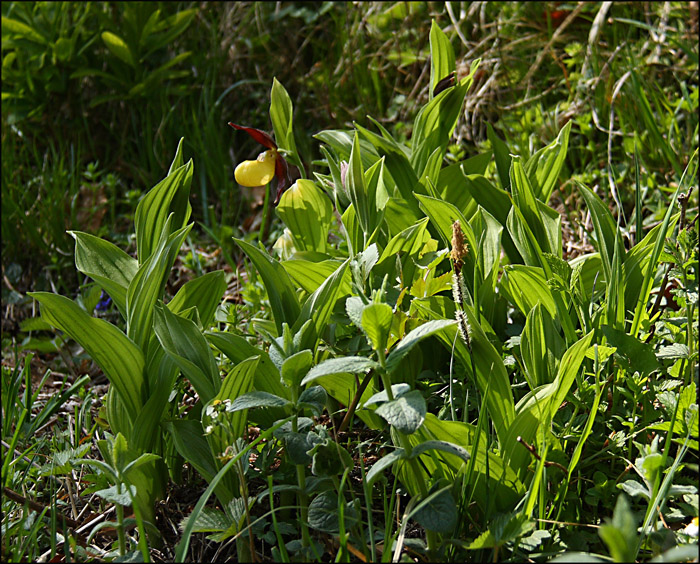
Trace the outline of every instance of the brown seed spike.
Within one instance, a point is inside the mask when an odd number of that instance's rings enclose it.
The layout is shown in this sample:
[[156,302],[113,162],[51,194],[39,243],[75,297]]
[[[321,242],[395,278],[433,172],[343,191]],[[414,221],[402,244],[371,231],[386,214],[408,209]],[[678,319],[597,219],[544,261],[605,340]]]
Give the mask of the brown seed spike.
[[461,269],[463,257],[467,254],[468,250],[464,240],[464,235],[462,231],[460,222],[457,219],[452,226],[452,246],[451,257],[455,265],[455,271]]

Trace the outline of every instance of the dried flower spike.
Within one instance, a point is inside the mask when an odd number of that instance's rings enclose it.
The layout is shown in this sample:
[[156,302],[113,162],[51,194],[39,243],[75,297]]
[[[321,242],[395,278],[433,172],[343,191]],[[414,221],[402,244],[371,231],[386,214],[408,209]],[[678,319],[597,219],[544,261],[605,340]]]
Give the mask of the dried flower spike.
[[467,255],[468,249],[464,241],[464,237],[459,220],[456,220],[452,226],[452,246],[451,257],[455,266],[455,271],[458,275],[463,263],[462,258]]

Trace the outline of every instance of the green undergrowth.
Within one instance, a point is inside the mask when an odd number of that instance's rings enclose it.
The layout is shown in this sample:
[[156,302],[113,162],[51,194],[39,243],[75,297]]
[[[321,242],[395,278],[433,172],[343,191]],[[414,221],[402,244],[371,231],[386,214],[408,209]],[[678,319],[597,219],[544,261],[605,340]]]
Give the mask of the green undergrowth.
[[[159,175],[142,198],[118,175],[55,147],[36,184],[59,184],[76,195],[71,204],[48,194],[27,249],[52,241],[50,265],[61,277],[17,292],[23,268],[3,257],[8,305],[35,304],[37,314],[20,323],[11,362],[3,363],[3,560],[226,561],[687,561],[697,556],[698,490],[698,213],[697,46],[685,37],[693,21],[678,3],[660,4],[642,14],[633,5],[524,3],[372,4],[362,19],[348,6],[289,4],[226,9],[226,16],[308,41],[320,54],[328,20],[350,45],[351,55],[337,45],[343,67],[318,66],[300,82],[267,76],[235,87],[256,96],[257,109],[182,127],[166,147],[173,159],[132,158],[130,166]],[[109,63],[133,100],[162,96],[146,69],[164,36],[183,41],[187,30],[214,16],[198,5],[163,6],[162,14],[134,4],[119,38],[115,32],[99,38],[116,60]],[[264,180],[261,221],[246,232],[228,217],[204,214],[202,180],[219,167],[215,153],[226,144],[228,118],[249,134],[235,133],[237,191]],[[357,43],[363,33],[380,35],[401,19],[420,22],[425,44],[408,32],[386,39],[388,53],[373,52]],[[423,65],[425,86],[413,95],[382,90],[387,74]],[[18,163],[42,157],[3,131],[3,150],[21,171],[3,169],[3,194],[22,171]],[[363,115],[350,112],[345,94],[310,86],[314,81],[354,85]],[[217,261],[197,247],[194,217],[220,246]],[[162,54],[169,87],[185,89],[189,78]],[[305,120],[326,103],[338,114],[311,129]],[[25,94],[28,120],[41,114],[41,103]],[[90,365],[109,384],[98,387],[84,375]],[[155,122],[134,118],[146,135],[155,135]],[[17,214],[26,195],[10,187]],[[74,53],[56,39],[55,57]],[[19,117],[5,127],[11,136],[22,128]],[[196,147],[216,136],[209,156]],[[15,34],[31,32],[5,20]],[[32,349],[54,364],[39,364]]]

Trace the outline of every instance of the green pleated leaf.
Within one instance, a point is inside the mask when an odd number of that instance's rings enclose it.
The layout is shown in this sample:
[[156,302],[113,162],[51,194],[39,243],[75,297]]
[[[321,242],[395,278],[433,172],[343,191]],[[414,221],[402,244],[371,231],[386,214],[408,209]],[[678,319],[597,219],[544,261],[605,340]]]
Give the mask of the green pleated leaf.
[[293,107],[291,99],[283,85],[274,77],[271,92],[270,116],[274,131],[276,142],[279,148],[296,155],[297,151],[293,133]]
[[[160,239],[170,213],[174,214],[170,227],[171,232],[176,231],[186,225],[191,213],[191,206],[189,202],[189,194],[193,172],[193,165],[191,159],[187,164],[170,171],[168,176],[151,189],[138,204],[134,218],[137,244],[138,260],[141,265],[151,256]],[[181,148],[183,140],[179,142],[175,160],[181,159]]]
[[106,293],[110,295],[115,305],[124,318],[127,319],[126,304],[126,294],[130,283],[137,271],[138,267],[137,261],[111,243],[102,239],[89,234],[77,231],[69,231],[76,241],[75,254],[76,268],[99,284]]
[[144,352],[148,353],[148,344],[152,336],[154,308],[158,300],[162,298],[167,280],[180,248],[192,225],[186,226],[168,236],[169,219],[162,233],[162,237],[154,251],[148,259],[140,265],[127,290],[126,299],[127,321],[127,334]]
[[569,121],[560,131],[557,137],[552,143],[536,152],[528,161],[525,167],[536,196],[542,203],[547,203],[553,191],[557,186],[557,182],[562,169],[567,153],[569,136],[571,129],[571,121]]
[[279,372],[270,359],[268,353],[250,344],[245,338],[226,332],[211,332],[206,334],[206,338],[234,364],[238,364],[248,358],[255,356],[259,357],[256,370],[254,384],[256,389],[283,397],[289,397],[289,389],[283,386]]
[[197,326],[194,322],[174,314],[166,307],[160,305],[155,308],[154,330],[160,343],[168,355],[177,365],[195,389],[202,400],[205,404],[214,398],[220,389],[221,382],[217,365],[208,343]]
[[327,241],[332,218],[332,206],[329,199],[316,185],[313,181],[305,179],[299,179],[287,190],[283,194],[276,209],[279,216],[286,225],[290,229],[295,246],[300,251],[313,251],[325,253],[327,249]]
[[313,330],[305,334],[298,346],[302,349],[308,348],[313,349],[316,344],[316,340],[321,337],[337,301],[343,296],[345,276],[349,263],[349,259],[340,265],[332,275],[312,294],[305,301],[292,329],[293,333],[298,333],[307,321],[312,320]]
[[207,273],[185,283],[167,305],[171,312],[180,313],[192,307],[196,307],[203,327],[207,328],[212,323],[216,310],[227,287],[224,270]]
[[286,272],[279,262],[270,257],[267,253],[240,239],[232,238],[246,254],[260,274],[267,291],[278,334],[282,335],[282,323],[292,326],[299,316],[300,308],[296,295],[295,288]]
[[104,320],[91,317],[73,301],[62,296],[43,292],[27,293],[41,304],[42,317],[54,327],[61,330],[82,346],[88,354],[102,370],[119,395],[127,409],[133,414],[137,414],[141,409],[146,392],[144,374],[144,357],[138,346],[117,328]]
[[451,73],[455,71],[455,54],[449,39],[446,34],[442,31],[434,19],[431,23],[431,28],[429,38],[430,42],[431,64],[431,69],[429,98],[433,99],[433,93],[438,82],[445,78]]
[[534,306],[540,303],[544,306],[552,317],[556,316],[557,308],[541,268],[521,265],[506,265],[503,270],[503,276],[499,284],[508,298],[526,317]]
[[[292,259],[280,262],[293,281],[301,288],[310,294],[317,290],[338,268],[343,262],[334,259],[317,262],[313,262],[309,260],[302,259],[295,255]],[[351,276],[349,270],[344,274],[340,290],[343,295],[351,293]]]

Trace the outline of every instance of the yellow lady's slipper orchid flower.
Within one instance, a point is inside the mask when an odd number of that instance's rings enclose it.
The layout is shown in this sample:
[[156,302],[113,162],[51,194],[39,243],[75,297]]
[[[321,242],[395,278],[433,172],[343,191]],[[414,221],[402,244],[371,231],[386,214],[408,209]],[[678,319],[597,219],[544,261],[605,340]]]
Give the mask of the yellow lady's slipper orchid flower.
[[276,176],[277,182],[277,196],[274,204],[278,204],[281,194],[289,185],[289,179],[287,163],[277,149],[277,145],[268,134],[258,129],[242,126],[229,122],[230,127],[244,131],[256,141],[268,149],[259,155],[256,160],[248,160],[239,164],[234,171],[235,178],[239,185],[247,187],[265,186]]
[[236,180],[239,185],[249,187],[263,186],[268,184],[275,175],[275,167],[277,156],[277,151],[273,150],[269,150],[259,154],[256,160],[247,160],[239,164],[234,171],[234,175]]

